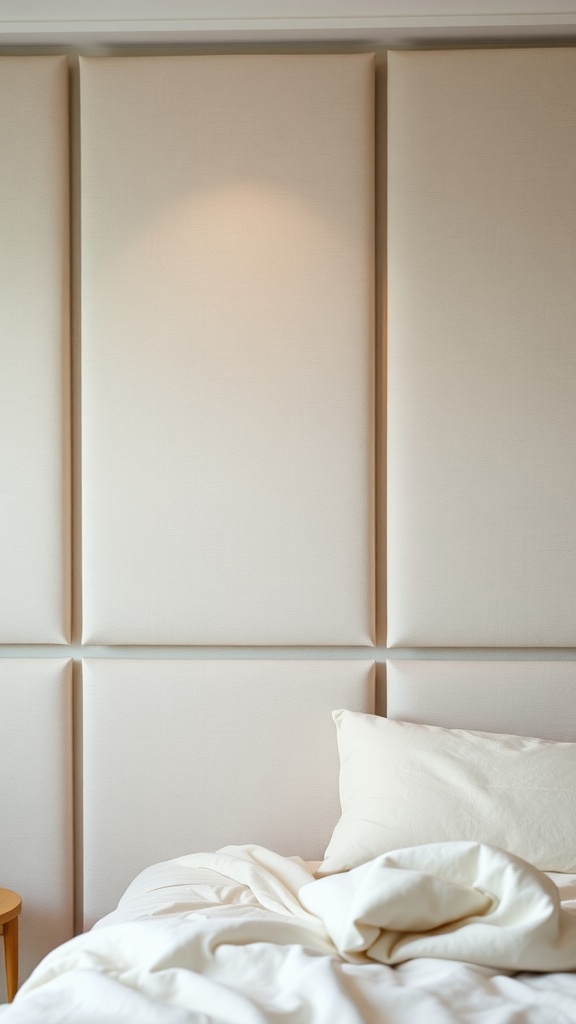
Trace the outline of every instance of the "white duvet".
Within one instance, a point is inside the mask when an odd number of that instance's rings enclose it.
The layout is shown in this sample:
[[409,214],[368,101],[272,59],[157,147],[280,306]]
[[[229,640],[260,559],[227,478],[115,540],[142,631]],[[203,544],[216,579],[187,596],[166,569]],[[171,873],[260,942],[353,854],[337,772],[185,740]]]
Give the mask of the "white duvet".
[[214,854],[195,854],[146,869],[130,886],[116,910],[92,929],[49,954],[24,985],[11,1007],[1,1008],[0,1024],[86,1024],[106,1021],[118,1024],[359,1024],[406,1024],[576,1022],[576,885],[555,877],[560,886],[528,864],[494,848],[474,843],[446,843],[412,848],[385,855],[347,873],[315,879],[311,866],[297,859],[286,859],[260,847],[229,847]]

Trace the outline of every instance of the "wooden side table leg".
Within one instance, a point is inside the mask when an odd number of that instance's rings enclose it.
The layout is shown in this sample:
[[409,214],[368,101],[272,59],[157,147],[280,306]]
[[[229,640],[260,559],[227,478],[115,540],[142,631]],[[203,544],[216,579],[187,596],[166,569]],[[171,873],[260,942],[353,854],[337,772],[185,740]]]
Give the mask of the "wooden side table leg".
[[11,1002],[15,996],[18,986],[18,916],[13,919],[3,924],[3,932],[5,952],[5,962],[7,995],[8,1001]]

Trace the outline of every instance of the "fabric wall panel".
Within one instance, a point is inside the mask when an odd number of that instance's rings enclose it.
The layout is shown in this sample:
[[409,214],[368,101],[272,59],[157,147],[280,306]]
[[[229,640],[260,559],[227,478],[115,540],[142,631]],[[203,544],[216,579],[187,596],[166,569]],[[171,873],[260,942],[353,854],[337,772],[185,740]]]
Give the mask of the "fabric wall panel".
[[389,68],[389,227],[388,642],[390,646],[573,646],[576,642],[576,547],[573,543],[574,481],[576,469],[576,291],[574,281],[576,146],[576,50],[536,49],[390,53]]
[[340,706],[371,713],[374,709],[373,663],[361,661],[264,661],[120,660],[84,661],[84,911],[86,927],[113,908],[131,879],[148,864],[191,852],[215,850],[229,844],[258,843],[284,854],[320,859],[339,815],[337,744],[331,712]]
[[371,55],[261,56],[81,59],[82,149],[83,472],[84,636],[85,642],[165,644],[372,644],[373,541],[372,537],[373,59]]
[[410,659],[387,661],[387,715],[391,718],[452,728],[535,736],[558,741],[576,742],[576,661],[424,661]]
[[[73,935],[72,747],[71,662],[63,659],[0,659],[0,885],[17,891],[22,896],[23,905],[20,921],[20,981],[24,979],[47,952]],[[4,973],[0,970],[0,1002],[5,1000]]]
[[0,643],[64,643],[69,637],[69,552],[68,273],[68,161],[67,60],[63,57],[1,57],[0,62],[0,432]]

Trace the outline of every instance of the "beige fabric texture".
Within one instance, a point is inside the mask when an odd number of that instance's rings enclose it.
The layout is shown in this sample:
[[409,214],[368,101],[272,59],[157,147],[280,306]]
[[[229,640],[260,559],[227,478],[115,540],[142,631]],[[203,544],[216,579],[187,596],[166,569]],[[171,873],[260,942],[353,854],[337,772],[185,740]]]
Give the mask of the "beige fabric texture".
[[522,661],[508,662],[500,660],[471,661],[421,660],[387,660],[386,670],[387,718],[452,728],[535,736],[550,740],[576,742],[576,661]]
[[258,843],[284,854],[319,860],[338,816],[338,756],[331,714],[335,707],[345,705],[361,712],[374,710],[374,665],[364,661],[258,661],[122,660],[86,660],[83,667],[84,759],[84,911],[86,927],[113,909],[129,882],[147,865],[187,853],[215,850],[226,844]]
[[373,55],[261,56],[81,59],[82,158],[83,476],[84,641],[89,643],[198,644],[371,644],[373,640],[373,118],[374,66]]
[[[60,659],[2,658],[0,662],[0,886],[18,891],[23,901],[19,922],[20,942],[20,981],[24,980],[44,955],[56,945],[72,937],[73,929],[72,750],[71,661]],[[3,957],[0,953],[0,1002],[5,1001]]]
[[0,357],[2,369],[0,373],[0,643],[61,643],[69,639],[69,485],[68,338],[68,141],[67,60],[63,57],[0,57]]
[[561,48],[389,53],[389,221],[388,646],[573,646],[576,642],[576,546],[573,542],[573,486],[576,469],[576,377],[574,257],[576,226],[576,50]]
[[335,713],[340,760],[340,794],[342,814],[328,846],[320,875],[347,870],[389,851],[422,844],[468,840],[499,847],[546,871],[576,872],[576,743],[560,743],[522,736],[449,729],[392,720],[345,710]]

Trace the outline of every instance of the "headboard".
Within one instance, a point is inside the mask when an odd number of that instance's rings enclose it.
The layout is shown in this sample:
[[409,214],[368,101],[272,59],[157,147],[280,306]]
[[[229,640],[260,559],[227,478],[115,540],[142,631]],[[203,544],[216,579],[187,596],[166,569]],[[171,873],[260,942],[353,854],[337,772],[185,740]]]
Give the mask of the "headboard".
[[[339,813],[336,735],[330,712],[338,707],[374,712],[374,664],[368,661],[93,659],[83,662],[83,873],[84,928],[112,909],[135,874],[149,864],[193,851],[212,850],[228,844],[259,843],[283,854],[321,860]],[[386,662],[388,716],[396,719],[491,732],[508,732],[576,742],[576,663],[567,661],[460,661],[403,659]]]
[[134,875],[150,864],[195,850],[215,850],[224,845],[248,843],[267,845],[283,854],[320,860],[339,814],[337,742],[330,712],[338,706],[366,712],[374,710],[374,664],[366,661],[236,660],[114,660],[85,660],[83,667],[83,884],[84,928],[112,909]]
[[452,728],[535,736],[550,740],[576,742],[576,665],[575,661],[523,660],[512,661],[494,660],[406,660],[387,661],[387,715],[391,718]]

